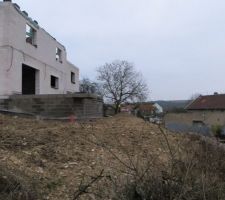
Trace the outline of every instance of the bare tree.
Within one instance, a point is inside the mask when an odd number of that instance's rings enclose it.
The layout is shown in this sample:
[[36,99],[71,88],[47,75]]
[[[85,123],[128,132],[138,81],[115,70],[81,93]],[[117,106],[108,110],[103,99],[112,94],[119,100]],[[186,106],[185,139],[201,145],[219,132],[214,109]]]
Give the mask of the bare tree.
[[92,81],[88,78],[83,78],[80,82],[80,92],[85,93],[92,94],[96,94],[101,95],[101,87],[99,83]]
[[98,80],[102,82],[102,93],[105,99],[110,102],[114,104],[115,112],[118,113],[120,108],[120,104],[131,101],[133,102],[138,101],[143,101],[147,98],[148,94],[148,88],[141,74],[135,70],[133,64],[130,63],[126,61],[115,61],[111,63],[106,63],[105,65],[100,67],[97,69],[98,75]]

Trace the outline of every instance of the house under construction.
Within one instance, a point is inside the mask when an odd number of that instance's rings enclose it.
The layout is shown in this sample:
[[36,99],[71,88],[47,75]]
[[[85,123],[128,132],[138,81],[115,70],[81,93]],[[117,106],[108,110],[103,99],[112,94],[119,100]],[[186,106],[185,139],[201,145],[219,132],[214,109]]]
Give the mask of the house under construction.
[[11,0],[5,0],[0,3],[0,96],[5,96],[17,94],[65,94],[78,92],[79,88],[79,69],[68,61],[65,47],[47,32],[39,26],[38,22],[32,19],[27,12],[21,10],[19,6],[11,2]]
[[79,118],[95,118],[102,117],[103,107],[103,99],[95,95],[83,94],[77,93],[79,90],[79,69],[68,61],[65,47],[41,27],[36,20],[31,19],[27,12],[21,10],[19,6],[10,0],[5,0],[0,3],[0,112],[5,112],[25,114],[30,114],[36,116],[41,116],[47,118],[68,118],[72,116]]

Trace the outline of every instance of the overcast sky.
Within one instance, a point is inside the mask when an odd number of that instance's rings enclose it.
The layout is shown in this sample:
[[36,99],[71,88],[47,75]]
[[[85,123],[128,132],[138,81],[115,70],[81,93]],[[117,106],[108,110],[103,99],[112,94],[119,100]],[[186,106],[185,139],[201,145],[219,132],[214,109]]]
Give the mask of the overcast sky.
[[113,0],[40,0],[36,1],[32,0],[14,0],[22,9],[27,11],[31,17],[39,22],[40,26],[44,28],[67,48],[68,59],[80,68],[81,77],[88,77],[95,80],[95,71],[97,67],[117,59],[127,60],[133,63],[138,71],[142,72],[151,89],[150,99],[154,100],[165,99],[186,99],[195,93],[210,94],[216,91],[220,93],[225,93],[225,0]]

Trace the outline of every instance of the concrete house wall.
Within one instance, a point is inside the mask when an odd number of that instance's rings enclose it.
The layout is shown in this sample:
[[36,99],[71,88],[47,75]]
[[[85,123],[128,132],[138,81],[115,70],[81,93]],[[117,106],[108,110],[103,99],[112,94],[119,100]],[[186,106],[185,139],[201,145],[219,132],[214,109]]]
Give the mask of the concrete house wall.
[[153,105],[156,109],[156,113],[159,114],[163,113],[163,109],[162,106],[161,106],[157,103],[156,103]]
[[225,134],[225,111],[220,110],[222,111],[217,110],[213,111],[209,111],[205,110],[206,111],[189,111],[186,113],[169,113],[165,115],[164,119],[165,123],[165,127],[173,131],[188,132],[197,132],[205,134],[210,134],[212,126],[215,125],[220,125],[224,128],[224,132]]
[[[67,61],[67,56],[65,47],[58,42],[35,22],[24,13],[17,6],[10,2],[0,2],[0,96],[6,96],[16,94],[22,94],[22,66],[23,64],[35,69],[35,94],[64,94],[78,92],[79,90],[79,69]],[[36,31],[36,46],[26,42],[26,23]],[[51,88],[51,76],[54,76],[58,78],[58,88]],[[59,48],[62,52],[62,62],[56,61],[56,48]],[[75,73],[75,84],[71,80],[71,72]]]
[[38,116],[44,119],[69,119],[72,115],[78,119],[82,119],[101,118],[103,115],[103,99],[95,95],[89,94],[76,93],[77,94],[60,94],[52,95],[54,94],[48,95],[14,95],[9,98],[5,99],[0,99],[0,113],[14,114],[18,115],[19,114],[31,116]]

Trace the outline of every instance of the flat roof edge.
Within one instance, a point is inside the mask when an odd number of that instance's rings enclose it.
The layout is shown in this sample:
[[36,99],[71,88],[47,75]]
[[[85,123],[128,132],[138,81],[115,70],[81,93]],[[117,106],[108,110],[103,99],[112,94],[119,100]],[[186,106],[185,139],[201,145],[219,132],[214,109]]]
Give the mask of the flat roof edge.
[[74,93],[76,94],[47,94],[31,95],[13,95],[9,96],[9,99],[22,99],[39,98],[78,98],[89,99],[87,98],[96,99],[102,99],[101,97],[95,94],[78,93]]

